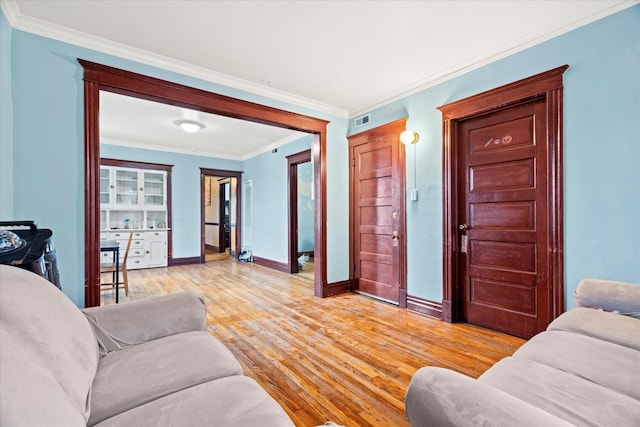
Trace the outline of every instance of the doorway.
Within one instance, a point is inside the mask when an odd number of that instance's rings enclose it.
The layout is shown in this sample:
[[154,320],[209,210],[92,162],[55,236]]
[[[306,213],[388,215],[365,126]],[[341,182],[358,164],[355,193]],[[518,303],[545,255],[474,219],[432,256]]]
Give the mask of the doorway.
[[307,276],[312,277],[314,260],[314,221],[313,190],[313,169],[311,159],[311,149],[293,155],[287,156],[289,189],[289,261],[289,272],[294,273],[303,273]]
[[100,305],[99,272],[99,163],[100,154],[99,145],[99,94],[102,90],[210,113],[282,127],[314,134],[313,144],[315,199],[315,209],[318,213],[315,222],[315,245],[314,296],[325,297],[343,291],[327,283],[326,244],[326,130],[328,121],[217,94],[207,91],[127,71],[84,60],[78,59],[83,68],[84,92],[84,102],[85,216],[85,307]]
[[399,136],[405,130],[406,118],[349,137],[350,181],[350,251],[354,291],[391,303],[406,307],[406,271],[405,170],[405,146],[399,142]]
[[444,136],[444,263],[443,316],[448,321],[460,320],[527,339],[546,328],[564,309],[562,238],[562,161],[561,140],[562,118],[562,76],[565,66],[442,107]]
[[[241,205],[241,188],[239,184],[241,177],[241,172],[230,171],[201,168],[201,254],[200,258],[203,263],[210,259],[222,260],[240,253],[239,249],[242,225],[240,220],[242,216]],[[212,253],[222,254],[225,256],[206,256]]]

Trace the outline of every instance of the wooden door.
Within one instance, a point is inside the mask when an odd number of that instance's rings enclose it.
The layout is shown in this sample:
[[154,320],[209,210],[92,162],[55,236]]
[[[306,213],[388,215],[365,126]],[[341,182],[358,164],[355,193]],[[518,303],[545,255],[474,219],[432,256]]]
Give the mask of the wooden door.
[[404,147],[399,141],[399,135],[405,128],[405,119],[349,137],[351,166],[351,238],[354,290],[392,303],[405,305],[399,300],[404,283],[403,275],[405,239],[404,184]]
[[547,170],[546,140],[547,122],[544,100],[530,102],[458,122],[458,133],[460,152],[459,187],[460,281],[462,288],[462,318],[470,323],[524,337],[530,337],[547,326],[549,315],[549,291],[547,247],[547,209],[548,203],[546,190]]
[[526,338],[545,329],[550,322],[564,311],[564,289],[562,183],[562,115],[563,73],[568,69],[566,65],[439,107],[443,115],[443,233],[443,319],[447,321],[466,321]]

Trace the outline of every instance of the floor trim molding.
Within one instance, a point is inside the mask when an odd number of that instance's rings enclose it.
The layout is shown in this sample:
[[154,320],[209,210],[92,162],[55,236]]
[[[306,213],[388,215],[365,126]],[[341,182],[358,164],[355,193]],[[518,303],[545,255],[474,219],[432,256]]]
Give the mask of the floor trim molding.
[[168,264],[168,266],[178,266],[196,264],[200,264],[201,260],[199,256],[195,256],[197,257],[174,258],[169,259]]
[[289,273],[289,268],[288,264],[264,258],[253,256],[253,263],[282,272]]
[[407,295],[407,309],[439,320],[443,320],[442,313],[442,304],[438,302],[433,301],[410,295]]

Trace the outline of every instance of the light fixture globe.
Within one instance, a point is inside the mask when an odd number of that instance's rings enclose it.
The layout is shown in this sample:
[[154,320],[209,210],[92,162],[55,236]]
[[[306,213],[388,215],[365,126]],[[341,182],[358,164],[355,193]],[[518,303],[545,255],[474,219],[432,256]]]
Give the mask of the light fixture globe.
[[177,126],[178,126],[184,131],[190,133],[194,133],[206,127],[205,126],[204,124],[200,122],[192,120],[181,119],[174,122]]
[[404,130],[400,135],[400,140],[403,144],[408,145],[415,144],[419,141],[419,137],[418,133],[410,130]]

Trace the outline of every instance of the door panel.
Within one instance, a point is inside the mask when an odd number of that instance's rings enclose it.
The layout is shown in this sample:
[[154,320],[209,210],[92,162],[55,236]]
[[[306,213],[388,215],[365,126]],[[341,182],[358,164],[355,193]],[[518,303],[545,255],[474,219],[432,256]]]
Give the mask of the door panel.
[[404,160],[404,152],[399,142],[399,134],[404,128],[404,123],[395,122],[349,138],[351,164],[351,231],[354,290],[394,303],[399,303],[402,279],[401,249],[405,246],[400,241],[404,233],[404,184],[402,164]]
[[546,259],[547,237],[544,231],[547,226],[546,166],[547,162],[544,138],[547,126],[544,101],[531,102],[460,122],[459,126],[460,156],[459,223],[467,225],[468,229],[461,229],[459,238],[466,241],[466,253],[461,253],[461,281],[463,289],[463,316],[468,322],[520,336],[528,337],[547,326],[549,299]]
[[398,282],[395,278],[394,269],[394,253],[392,245],[393,219],[393,211],[398,209],[394,204],[392,174],[393,151],[389,139],[385,139],[361,145],[354,149],[356,176],[356,202],[358,206],[357,217],[358,226],[356,275],[359,279],[357,290],[375,296],[398,303]]

